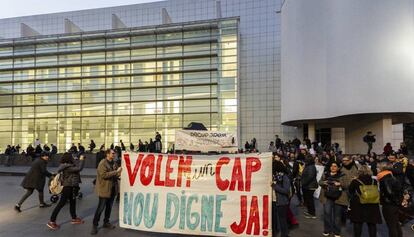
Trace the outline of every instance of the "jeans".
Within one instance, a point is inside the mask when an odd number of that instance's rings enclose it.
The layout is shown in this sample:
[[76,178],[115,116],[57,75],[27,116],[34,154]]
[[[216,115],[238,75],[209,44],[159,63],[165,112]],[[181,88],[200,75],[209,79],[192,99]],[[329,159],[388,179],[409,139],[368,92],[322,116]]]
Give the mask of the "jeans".
[[[26,192],[18,203],[19,206],[21,206],[26,199],[33,194],[34,190],[33,188],[28,188],[27,187]],[[44,195],[43,190],[37,190],[39,195],[39,202],[40,204],[44,204]]]
[[344,208],[344,206],[336,204],[334,200],[327,199],[326,203],[324,205],[324,232],[327,233],[333,233],[336,235],[340,235],[341,231],[341,223],[340,225],[341,219],[341,215],[342,211]]
[[282,237],[287,237],[289,233],[288,228],[288,205],[282,206],[276,206],[276,202],[272,202],[272,236],[277,236],[277,231],[279,230],[281,234],[279,235]]
[[301,202],[302,204],[303,198],[302,200],[301,186],[301,182],[300,178],[299,178],[295,180],[294,183],[295,188],[297,197],[300,204]]
[[382,212],[383,216],[388,228],[389,233],[389,237],[403,237],[401,227],[399,223],[399,208],[398,206],[390,205],[383,205],[382,208]]
[[[361,223],[355,222],[353,224],[354,233],[354,237],[360,237],[362,236],[362,232],[363,224],[365,223]],[[368,223],[367,223],[369,235],[369,237],[376,237],[376,224]]]
[[77,218],[76,211],[76,199],[79,189],[79,187],[73,187],[65,186],[64,188],[63,186],[62,194],[59,202],[52,213],[50,220],[51,222],[55,222],[58,214],[59,214],[60,210],[64,207],[68,200],[69,200],[70,209],[70,213],[73,220]]
[[95,213],[93,221],[93,225],[97,227],[99,224],[100,218],[103,211],[105,210],[104,223],[104,224],[109,223],[109,219],[111,214],[112,207],[116,193],[115,192],[115,187],[113,187],[111,193],[111,197],[109,198],[105,198],[99,197],[99,203]]
[[315,216],[316,215],[314,199],[313,195],[314,195],[315,190],[311,190],[303,189],[303,195],[304,203],[306,207],[309,214],[313,216]]

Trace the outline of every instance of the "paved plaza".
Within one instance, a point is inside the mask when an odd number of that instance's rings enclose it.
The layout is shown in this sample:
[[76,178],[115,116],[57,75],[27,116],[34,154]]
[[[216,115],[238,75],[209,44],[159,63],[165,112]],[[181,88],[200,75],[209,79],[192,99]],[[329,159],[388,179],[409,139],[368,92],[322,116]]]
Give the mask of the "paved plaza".
[[[97,198],[93,191],[92,178],[83,178],[83,183],[80,190],[84,193],[84,198],[78,202],[78,215],[86,220],[85,225],[78,225],[74,226],[70,224],[69,206],[65,206],[62,210],[58,217],[57,223],[61,225],[61,229],[57,231],[52,231],[47,228],[46,224],[53,208],[41,209],[37,206],[38,203],[37,194],[32,195],[23,205],[21,213],[17,213],[13,210],[13,206],[24,192],[23,188],[19,185],[23,177],[19,176],[0,176],[0,188],[1,192],[0,199],[0,236],[27,237],[54,236],[74,236],[78,237],[89,236],[92,221],[94,212],[97,205]],[[291,231],[291,237],[322,236],[323,224],[321,217],[322,211],[318,201],[317,206],[318,219],[312,220],[304,219],[302,215],[302,209],[297,208],[295,204],[293,210],[300,222],[300,227]],[[136,236],[145,237],[155,236],[159,237],[182,236],[184,235],[152,233],[121,229],[118,225],[116,229],[111,231],[100,229],[98,236],[114,236],[121,237]],[[112,222],[116,224],[118,220],[118,204],[116,203],[113,209]],[[379,228],[379,237],[387,237],[386,228],[382,224]],[[352,227],[348,224],[347,228],[343,232],[343,236],[352,236]],[[405,236],[412,236],[413,234],[407,225],[403,228]],[[24,168],[14,168],[14,170],[19,170]],[[48,193],[45,198],[50,198]],[[367,236],[365,231],[363,236]],[[3,167],[0,172],[4,171]]]

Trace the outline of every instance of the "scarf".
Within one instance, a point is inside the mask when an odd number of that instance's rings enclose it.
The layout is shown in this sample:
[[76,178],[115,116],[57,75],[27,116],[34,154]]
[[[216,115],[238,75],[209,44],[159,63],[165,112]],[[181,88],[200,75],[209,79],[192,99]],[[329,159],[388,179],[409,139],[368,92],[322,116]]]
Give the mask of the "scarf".
[[383,179],[386,175],[391,174],[392,174],[392,172],[387,170],[383,171],[379,173],[378,172],[377,179],[378,181],[382,181],[380,180]]

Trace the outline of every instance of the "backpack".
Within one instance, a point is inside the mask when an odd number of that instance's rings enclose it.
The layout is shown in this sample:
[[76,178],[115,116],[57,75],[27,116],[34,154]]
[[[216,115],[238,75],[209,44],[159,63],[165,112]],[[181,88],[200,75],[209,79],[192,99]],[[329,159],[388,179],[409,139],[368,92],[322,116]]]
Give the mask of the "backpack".
[[338,187],[333,184],[328,184],[328,185],[325,190],[325,194],[324,192],[326,198],[332,200],[336,200],[340,198],[342,194],[342,188],[340,187]]
[[63,189],[62,180],[62,173],[58,173],[51,181],[49,187],[50,193],[54,195],[57,195],[61,193]]
[[360,194],[358,194],[359,198],[361,204],[379,204],[380,200],[380,196],[378,188],[378,186],[374,184],[374,180],[372,180],[372,184],[368,185],[365,185],[361,180],[357,179],[356,179],[361,185],[359,186]]

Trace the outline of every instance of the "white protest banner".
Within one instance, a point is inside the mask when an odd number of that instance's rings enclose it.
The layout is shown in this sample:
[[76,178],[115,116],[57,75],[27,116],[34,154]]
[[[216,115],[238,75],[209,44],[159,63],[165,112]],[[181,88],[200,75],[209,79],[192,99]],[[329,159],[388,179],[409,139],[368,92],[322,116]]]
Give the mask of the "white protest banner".
[[178,150],[199,151],[203,152],[216,151],[225,151],[234,152],[238,150],[237,137],[236,139],[235,135],[227,132],[214,131],[194,130],[176,130],[175,137],[175,149]]
[[[318,184],[321,179],[324,172],[325,167],[321,165],[316,165],[315,168],[316,166],[317,174],[317,183],[318,181]],[[321,188],[319,185],[318,188],[315,190],[314,194],[314,198],[320,199],[319,198],[321,190]]]
[[217,155],[211,156],[199,155],[156,154],[150,153],[127,153],[123,154],[120,197],[120,227],[151,232],[176,233],[192,235],[235,236],[271,236],[271,201],[272,161],[270,153],[262,154],[249,154]]

